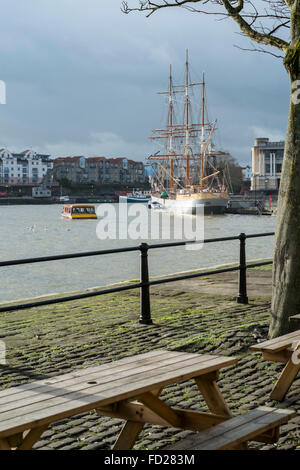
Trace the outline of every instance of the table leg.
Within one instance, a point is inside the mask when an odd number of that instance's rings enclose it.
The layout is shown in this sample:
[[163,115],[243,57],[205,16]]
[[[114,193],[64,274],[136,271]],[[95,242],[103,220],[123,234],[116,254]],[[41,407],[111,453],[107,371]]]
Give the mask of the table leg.
[[170,407],[152,393],[147,392],[139,397],[139,400],[147,406],[151,410],[163,419],[166,423],[166,425],[170,425],[174,427],[181,428],[181,420],[177,413]]
[[111,450],[131,450],[134,445],[138,437],[144,426],[144,423],[142,423],[131,421],[126,421],[122,428],[121,432]]
[[228,448],[228,450],[248,450],[248,443],[246,442],[239,444]]
[[[114,445],[113,444],[112,450],[128,450],[132,449],[139,435],[143,428],[145,423],[134,421],[128,420],[124,424],[120,433]],[[160,388],[153,391],[153,395],[158,397],[164,389]]]
[[228,417],[232,417],[232,414],[216,382],[217,374],[206,374],[208,375],[200,376],[195,378],[196,383],[200,391],[204,398],[207,405],[212,412],[219,415]]
[[282,401],[292,384],[300,369],[300,364],[294,364],[291,359],[287,363],[282,372],[271,393],[270,398],[277,401]]
[[28,450],[32,449],[32,446],[38,441],[40,437],[48,427],[48,423],[47,425],[41,426],[40,427],[29,430],[25,436],[24,434],[23,441],[17,448],[19,450]]
[[23,434],[24,433],[20,432],[16,434],[11,436],[7,437],[7,442],[12,449],[14,448],[18,448],[18,447],[23,441]]
[[8,443],[7,439],[0,439],[0,450],[11,450],[11,447]]
[[23,433],[18,433],[14,435],[8,437],[4,439],[0,439],[0,450],[30,450],[32,447],[38,440],[44,431],[47,429],[48,425],[43,426],[26,431]]

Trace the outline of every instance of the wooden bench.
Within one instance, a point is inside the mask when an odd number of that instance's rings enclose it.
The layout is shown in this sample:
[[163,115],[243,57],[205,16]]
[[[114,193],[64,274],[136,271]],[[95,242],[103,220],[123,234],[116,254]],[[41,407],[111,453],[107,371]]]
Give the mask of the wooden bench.
[[292,384],[300,369],[300,352],[297,351],[300,349],[300,329],[291,333],[251,346],[250,350],[261,352],[265,360],[270,361],[281,362],[286,364],[282,372],[271,393],[270,398],[278,401],[282,401]]
[[296,315],[294,315],[289,317],[289,321],[292,331],[299,329],[300,325],[300,314]]
[[259,407],[245,414],[230,419],[207,430],[190,436],[166,449],[179,450],[212,450],[247,449],[248,445],[248,441],[254,441],[272,443],[276,442],[279,438],[279,429],[281,425],[296,415],[296,411],[284,409],[280,409],[265,407]]
[[[15,449],[26,450],[30,449],[51,423],[91,410],[96,410],[100,416],[108,416],[124,419],[125,423],[112,449],[120,450],[132,448],[145,423],[197,431],[201,431],[229,419],[232,415],[216,383],[220,369],[235,364],[237,359],[232,357],[192,354],[170,351],[156,350],[151,352],[119,360],[111,363],[85,369],[0,391],[0,450],[8,450]],[[195,381],[210,411],[206,412],[199,412],[192,410],[185,410],[168,406],[159,396],[165,386],[191,379]]]

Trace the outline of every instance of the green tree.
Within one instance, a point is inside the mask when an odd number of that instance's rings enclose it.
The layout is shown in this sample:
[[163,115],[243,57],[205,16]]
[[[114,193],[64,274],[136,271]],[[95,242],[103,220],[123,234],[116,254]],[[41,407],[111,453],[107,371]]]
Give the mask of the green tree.
[[60,185],[63,187],[71,187],[72,184],[71,181],[66,178],[61,178],[59,181]]
[[149,16],[163,8],[177,7],[186,9],[194,12],[228,17],[237,23],[243,35],[250,39],[253,45],[253,50],[269,53],[277,57],[282,57],[284,66],[290,78],[290,106],[288,119],[281,181],[279,195],[276,228],[273,270],[272,312],[269,332],[269,336],[273,337],[286,333],[289,329],[289,316],[300,312],[300,0],[260,0],[256,2],[249,0],[159,0],[153,2],[144,0],[134,0],[121,3],[124,14],[133,11],[144,11]]

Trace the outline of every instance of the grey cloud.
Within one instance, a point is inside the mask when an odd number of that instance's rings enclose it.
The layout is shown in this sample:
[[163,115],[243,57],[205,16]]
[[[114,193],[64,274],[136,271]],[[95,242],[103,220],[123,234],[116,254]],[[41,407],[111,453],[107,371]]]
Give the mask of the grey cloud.
[[[281,62],[267,56],[243,52],[233,47],[233,44],[248,45],[242,37],[236,35],[237,29],[231,22],[217,22],[213,19],[177,9],[167,10],[148,19],[140,15],[123,15],[120,11],[120,1],[104,2],[97,0],[26,0],[10,0],[2,3],[2,40],[0,44],[1,77],[7,83],[7,104],[0,107],[1,145],[14,150],[32,147],[37,150],[52,149],[54,156],[75,153],[111,154],[115,152],[141,160],[153,150],[148,138],[152,129],[157,127],[163,113],[163,101],[155,94],[168,86],[169,62],[173,63],[175,81],[181,81],[184,75],[185,48],[189,49],[191,69],[199,78],[204,70],[207,77],[210,117],[218,119],[222,145],[243,163],[249,161],[254,129],[265,129],[276,134],[285,132],[288,107],[288,81]],[[105,141],[94,136],[106,136]]]

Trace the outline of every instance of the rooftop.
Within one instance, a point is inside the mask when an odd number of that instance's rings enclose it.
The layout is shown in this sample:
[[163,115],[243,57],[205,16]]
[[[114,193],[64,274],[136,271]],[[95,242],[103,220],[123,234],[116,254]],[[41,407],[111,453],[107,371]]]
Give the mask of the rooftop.
[[277,148],[279,147],[284,149],[285,141],[270,142],[268,138],[256,138],[255,140],[254,147],[261,147],[269,149]]

